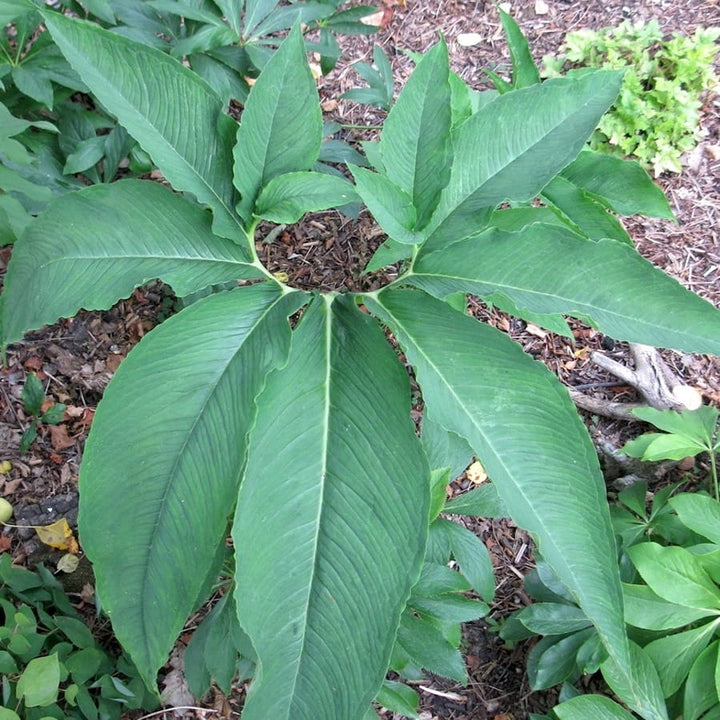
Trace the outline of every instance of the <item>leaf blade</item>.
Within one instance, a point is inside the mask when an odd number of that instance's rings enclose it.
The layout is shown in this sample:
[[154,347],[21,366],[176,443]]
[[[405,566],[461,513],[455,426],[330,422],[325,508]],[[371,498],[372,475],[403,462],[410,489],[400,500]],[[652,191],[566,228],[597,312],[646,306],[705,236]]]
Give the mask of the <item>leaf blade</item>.
[[[260,671],[250,691],[244,712],[249,720],[263,718],[328,720],[361,718],[380,685],[387,666],[401,612],[418,575],[423,556],[428,512],[428,471],[409,418],[409,387],[403,370],[377,326],[348,302],[331,296],[313,302],[295,332],[289,361],[284,369],[272,375],[258,403],[258,417],[250,439],[250,453],[238,499],[233,535],[237,549],[252,543],[251,551],[237,553],[237,616],[259,655]],[[395,428],[387,438],[375,432],[381,421],[384,428]],[[271,497],[265,488],[270,481],[276,489]],[[393,547],[391,564],[382,558]]]
[[258,270],[246,262],[236,244],[213,234],[209,214],[157,183],[135,180],[124,180],[108,185],[96,185],[61,197],[52,202],[41,216],[31,224],[25,236],[17,242],[8,272],[5,294],[3,331],[5,344],[20,339],[24,332],[75,314],[80,308],[105,309],[143,283],[160,278],[172,286],[181,297],[213,283],[259,276]]
[[[204,586],[206,574],[223,539],[236,494],[245,452],[244,439],[254,418],[254,400],[270,369],[285,361],[291,335],[286,318],[302,300],[301,292],[285,299],[271,284],[259,284],[205,298],[172,317],[144,338],[118,369],[98,408],[85,452],[81,476],[80,523],[84,548],[95,567],[99,594],[112,620],[114,630],[150,687]],[[161,432],[165,441],[160,449],[154,440]],[[121,464],[110,457],[133,458]]]

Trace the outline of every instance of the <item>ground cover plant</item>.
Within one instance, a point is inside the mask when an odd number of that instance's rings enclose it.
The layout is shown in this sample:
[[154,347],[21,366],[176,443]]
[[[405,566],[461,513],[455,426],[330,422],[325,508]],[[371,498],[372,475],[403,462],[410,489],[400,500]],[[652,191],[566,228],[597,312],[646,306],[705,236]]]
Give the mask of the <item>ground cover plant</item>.
[[12,566],[10,555],[4,552],[0,557],[0,671],[3,675],[1,720],[36,720],[54,718],[61,720],[95,720],[99,717],[119,720],[127,710],[156,707],[158,701],[148,691],[133,665],[126,656],[114,657],[100,646],[87,626],[71,604],[61,585],[46,568],[41,566],[34,572]]
[[[678,485],[669,486],[655,494],[648,508],[646,482],[639,482],[619,494],[619,504],[613,507],[613,524],[620,543],[620,561],[626,621],[639,676],[666,700],[666,717],[692,719],[717,717],[720,708],[720,691],[716,674],[718,651],[717,629],[720,622],[720,596],[718,566],[720,507],[716,499],[704,493],[677,492]],[[511,642],[534,635],[543,636],[530,653],[527,665],[534,690],[565,682],[560,703],[550,716],[563,720],[603,717],[625,720],[635,716],[607,698],[597,695],[581,695],[575,685],[582,675],[595,673],[603,667],[604,651],[589,621],[547,566],[539,562],[538,569],[526,578],[526,589],[538,602],[514,614],[500,633]],[[610,686],[615,680],[603,671]]]
[[[350,167],[354,183],[312,170],[320,153],[322,122],[316,91],[297,25],[267,64],[251,90],[239,125],[225,113],[225,103],[202,79],[168,55],[88,23],[44,12],[53,39],[90,90],[149,154],[177,194],[157,182],[129,180],[89,187],[51,204],[15,244],[2,307],[4,344],[19,340],[25,331],[85,308],[107,307],[150,279],[161,278],[183,296],[240,279],[241,284],[191,303],[146,336],[119,368],[95,416],[81,472],[81,541],[96,570],[98,591],[118,636],[150,687],[190,612],[207,597],[221,569],[228,525],[234,541],[234,590],[225,602],[251,647],[257,666],[243,715],[247,718],[367,718],[389,665],[413,672],[413,664],[457,676],[450,623],[485,610],[459,594],[472,585],[485,600],[491,593],[483,552],[436,515],[444,505],[430,471],[454,466],[457,444],[480,457],[507,512],[536,538],[542,554],[597,630],[618,695],[645,718],[665,718],[663,696],[638,679],[626,633],[612,527],[595,450],[566,392],[555,377],[500,332],[466,315],[456,294],[472,292],[506,304],[542,325],[563,329],[562,313],[587,318],[616,338],[694,351],[719,353],[720,313],[645,262],[625,239],[596,238],[554,204],[529,205],[558,176],[588,203],[623,214],[670,212],[659,191],[636,166],[582,150],[618,91],[622,76],[608,71],[581,72],[541,83],[535,73],[518,72],[510,88],[477,97],[450,70],[443,42],[422,58],[388,117],[378,146],[367,146],[373,168]],[[253,237],[259,220],[293,224],[306,212],[345,205],[359,196],[408,261],[397,280],[383,290],[354,294],[301,292],[274,277],[258,260]],[[421,440],[410,419],[410,380],[382,327],[390,329],[422,388],[425,415]],[[453,555],[464,573],[441,570]],[[517,58],[524,49],[517,34],[509,34]],[[442,657],[422,657],[426,647],[442,647]],[[615,183],[603,183],[610,166]]]
[[610,112],[602,119],[591,140],[591,147],[620,155],[635,157],[657,175],[665,171],[681,173],[681,156],[696,146],[701,137],[699,122],[704,92],[717,86],[717,78],[713,68],[720,28],[697,28],[693,36],[684,36],[678,33],[666,38],[657,21],[633,23],[627,19],[617,27],[597,30],[585,29],[569,33],[565,39],[564,48],[557,56],[549,55],[544,58],[544,71],[547,76],[553,76],[570,67],[585,67],[626,68],[622,89]]

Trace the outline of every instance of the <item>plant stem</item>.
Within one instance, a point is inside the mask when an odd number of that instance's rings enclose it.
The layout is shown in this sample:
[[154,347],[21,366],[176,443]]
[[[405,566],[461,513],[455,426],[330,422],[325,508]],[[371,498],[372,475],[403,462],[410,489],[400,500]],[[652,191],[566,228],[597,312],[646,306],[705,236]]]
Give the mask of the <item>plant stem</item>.
[[709,454],[710,458],[711,468],[711,475],[713,484],[714,494],[716,501],[720,502],[720,490],[718,482],[718,476],[716,458],[714,451],[711,449]]

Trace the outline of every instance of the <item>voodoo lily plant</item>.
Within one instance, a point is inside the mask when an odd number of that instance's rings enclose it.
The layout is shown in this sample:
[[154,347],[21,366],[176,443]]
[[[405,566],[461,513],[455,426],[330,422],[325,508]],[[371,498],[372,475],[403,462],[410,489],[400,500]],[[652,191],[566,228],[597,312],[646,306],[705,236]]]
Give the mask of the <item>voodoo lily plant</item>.
[[[52,202],[29,226],[13,249],[3,301],[3,344],[16,342],[29,330],[84,309],[106,308],[157,277],[184,297],[214,288],[144,337],[119,368],[97,410],[80,472],[80,537],[96,573],[98,592],[118,637],[151,687],[189,614],[209,596],[230,531],[234,547],[233,615],[252,647],[257,664],[244,709],[244,720],[359,720],[368,717],[398,642],[413,660],[412,633],[424,610],[404,611],[429,547],[431,469],[441,464],[414,430],[409,373],[385,334],[389,330],[421,387],[426,421],[455,443],[461,437],[481,461],[509,515],[535,537],[541,554],[599,631],[615,692],[644,718],[664,718],[664,703],[649,683],[638,681],[623,621],[622,594],[605,488],[592,443],[568,395],[556,378],[503,333],[468,316],[455,300],[460,292],[480,295],[528,320],[568,333],[562,315],[581,317],[615,338],[693,352],[720,353],[720,312],[643,260],[619,231],[615,213],[671,215],[664,198],[638,166],[582,150],[618,91],[622,77],[615,71],[583,71],[542,83],[522,60],[523,42],[510,35],[517,71],[514,82],[489,93],[472,92],[450,69],[442,41],[422,57],[389,114],[378,145],[368,147],[368,166],[347,168],[354,182],[315,170],[322,136],[321,111],[299,28],[293,29],[252,87],[239,124],[226,114],[224,103],[200,77],[164,53],[47,9],[43,16],[54,41],[95,97],[146,150],[170,185],[132,179],[85,188]],[[300,291],[278,280],[258,259],[253,236],[260,220],[293,224],[306,213],[345,205],[360,198],[390,239],[379,252],[405,258],[397,279],[379,291],[354,293]]]

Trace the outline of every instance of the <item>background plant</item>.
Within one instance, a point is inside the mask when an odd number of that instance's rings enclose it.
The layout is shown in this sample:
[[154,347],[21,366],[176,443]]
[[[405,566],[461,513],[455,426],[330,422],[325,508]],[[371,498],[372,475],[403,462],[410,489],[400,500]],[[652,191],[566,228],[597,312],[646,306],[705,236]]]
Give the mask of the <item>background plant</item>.
[[20,452],[26,452],[36,437],[39,424],[56,425],[62,421],[66,406],[61,403],[52,403],[45,407],[45,392],[41,382],[36,375],[29,373],[22,391],[22,400],[23,406],[30,416],[30,423],[23,433],[20,445]]
[[147,690],[136,669],[126,656],[115,657],[99,646],[88,627],[72,606],[62,587],[47,569],[40,565],[35,572],[11,566],[10,554],[4,553],[0,556],[0,671],[3,675],[1,720],[37,720],[44,718],[95,720],[99,717],[118,720],[128,710],[143,708],[152,710],[158,703]]
[[[673,493],[678,486],[671,486],[654,495],[650,509],[646,504],[647,484],[641,482],[619,493],[620,505],[614,509],[613,523],[621,545],[621,568],[626,621],[633,646],[633,660],[643,681],[665,697],[668,718],[712,718],[720,711],[720,694],[715,671],[720,643],[717,638],[720,621],[720,576],[718,572],[720,507],[715,499],[700,493]],[[543,563],[526,580],[526,590],[540,601],[516,613],[500,633],[513,641],[536,634],[545,636],[533,647],[527,664],[532,685],[536,690],[565,682],[554,717],[571,720],[586,717],[630,718],[628,711],[597,695],[585,696],[583,700],[569,700],[580,696],[573,684],[584,674],[591,674],[602,668],[604,677],[613,689],[617,679],[604,669],[604,653],[589,621]]]
[[718,83],[712,66],[717,52],[716,41],[720,34],[720,28],[698,28],[690,38],[676,33],[666,38],[655,19],[645,24],[626,21],[615,28],[605,28],[597,31],[586,29],[570,33],[565,37],[564,52],[543,58],[545,76],[555,76],[569,67],[600,67],[626,70],[619,96],[591,138],[591,147],[619,155],[637,157],[645,167],[652,168],[656,176],[664,171],[681,172],[681,156],[692,149],[702,137],[699,122],[703,92],[714,89]]
[[[26,330],[87,308],[107,307],[146,281],[160,277],[181,296],[240,279],[240,286],[193,302],[143,338],[114,375],[94,419],[81,470],[80,539],[95,568],[98,590],[120,640],[150,687],[190,612],[207,597],[219,573],[229,525],[235,547],[233,611],[252,644],[259,666],[244,708],[244,718],[367,718],[398,643],[406,649],[405,667],[430,664],[417,648],[421,618],[447,640],[451,632],[432,613],[468,612],[467,584],[487,594],[477,542],[463,560],[465,536],[434,552],[435,532],[428,527],[437,510],[430,470],[445,467],[428,448],[447,453],[459,443],[480,458],[510,516],[534,536],[544,557],[596,627],[622,698],[646,718],[664,718],[664,700],[655,688],[638,683],[624,624],[620,579],[604,484],[593,445],[563,386],[505,335],[444,300],[463,292],[501,299],[542,325],[562,328],[562,314],[581,315],[615,338],[704,352],[720,352],[720,312],[644,261],[626,240],[593,237],[565,213],[529,204],[559,174],[577,188],[596,187],[597,203],[628,213],[668,209],[659,191],[634,164],[614,163],[612,182],[592,186],[605,156],[580,151],[620,88],[619,72],[578,72],[543,83],[518,71],[513,88],[477,98],[451,73],[442,41],[422,59],[389,114],[369,168],[349,166],[354,182],[312,171],[320,152],[323,119],[298,25],[269,60],[249,93],[240,125],[225,113],[225,101],[190,69],[159,51],[93,25],[46,11],[43,16],[55,42],[98,99],[142,146],[179,194],[160,184],[133,179],[89,187],[52,203],[14,246],[3,303],[4,343],[18,341]],[[345,205],[359,196],[394,243],[407,248],[407,261],[397,281],[380,291],[352,294],[302,292],[278,281],[257,259],[253,233],[261,219],[293,224],[306,212]],[[410,418],[409,375],[382,330],[390,328],[422,388],[426,418],[438,438],[423,445]],[[447,575],[431,594],[426,560],[440,566],[453,555],[469,582]],[[523,46],[518,34],[509,35],[515,53]]]

